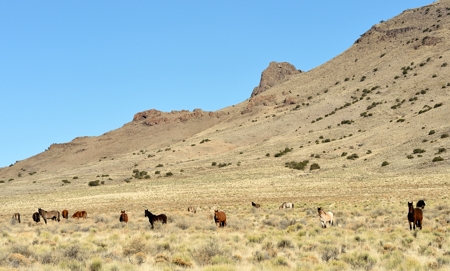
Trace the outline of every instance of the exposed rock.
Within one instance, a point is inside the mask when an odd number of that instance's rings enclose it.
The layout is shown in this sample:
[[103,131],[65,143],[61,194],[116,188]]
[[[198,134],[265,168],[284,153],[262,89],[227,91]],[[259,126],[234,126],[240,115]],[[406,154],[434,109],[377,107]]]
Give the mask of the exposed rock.
[[287,62],[271,62],[268,67],[262,72],[259,86],[255,87],[251,95],[253,97],[284,81],[291,75],[298,74],[302,72],[296,69],[293,65]]
[[142,121],[146,125],[151,126],[166,123],[185,122],[191,119],[198,119],[203,117],[218,118],[226,113],[220,112],[206,112],[199,109],[195,109],[191,112],[187,110],[183,110],[179,111],[174,110],[169,113],[159,111],[155,109],[152,109],[137,113],[133,116],[133,121]]

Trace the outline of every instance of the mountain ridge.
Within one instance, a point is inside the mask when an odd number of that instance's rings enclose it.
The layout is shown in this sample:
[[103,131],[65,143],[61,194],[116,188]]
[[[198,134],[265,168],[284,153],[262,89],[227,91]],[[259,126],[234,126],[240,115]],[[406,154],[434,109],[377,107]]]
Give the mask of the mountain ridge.
[[[246,101],[212,112],[207,112],[200,109],[165,112],[152,109],[136,113],[131,122],[97,137],[79,137],[67,143],[53,144],[44,152],[0,169],[0,180],[31,180],[40,174],[45,175],[54,172],[58,180],[69,172],[76,171],[88,175],[92,172],[107,171],[117,175],[119,179],[126,179],[130,169],[137,164],[154,169],[154,164],[173,165],[184,163],[203,168],[220,159],[227,160],[255,167],[261,163],[265,166],[284,167],[284,158],[276,162],[261,161],[286,148],[292,148],[290,159],[311,159],[321,164],[321,172],[339,172],[344,168],[353,167],[377,174],[402,172],[406,173],[439,170],[448,171],[448,136],[450,127],[446,120],[449,101],[450,80],[448,76],[450,20],[450,1],[441,1],[421,8],[407,10],[389,20],[375,25],[359,37],[350,48],[322,65],[306,72],[290,68],[291,73],[281,77],[267,89],[262,79]],[[354,153],[359,157],[353,160],[345,158]],[[444,161],[432,162],[432,158],[440,156]],[[425,149],[423,154],[414,153],[414,149]],[[390,166],[380,166],[386,161]],[[236,166],[236,172],[243,169]]]

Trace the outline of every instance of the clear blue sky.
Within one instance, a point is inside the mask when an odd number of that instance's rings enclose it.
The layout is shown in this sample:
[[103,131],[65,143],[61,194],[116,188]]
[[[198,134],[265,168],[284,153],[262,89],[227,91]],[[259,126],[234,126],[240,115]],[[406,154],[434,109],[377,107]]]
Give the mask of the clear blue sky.
[[120,127],[131,120],[135,113],[150,109],[165,111],[200,108],[206,111],[213,111],[242,102],[249,97],[254,87],[258,85],[261,73],[271,61],[287,61],[304,71],[313,69],[348,49],[360,35],[382,20],[387,20],[407,9],[431,4],[432,0],[326,1],[301,1],[297,0],[275,1],[99,1],[0,1],[0,168],[42,152],[52,144],[68,142],[79,136],[97,136]]

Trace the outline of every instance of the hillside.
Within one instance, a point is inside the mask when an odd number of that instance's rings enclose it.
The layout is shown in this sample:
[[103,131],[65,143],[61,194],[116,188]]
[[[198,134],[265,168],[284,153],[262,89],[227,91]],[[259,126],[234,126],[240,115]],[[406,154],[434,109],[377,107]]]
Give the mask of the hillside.
[[[123,197],[147,187],[147,197],[154,186],[169,179],[175,183],[205,183],[210,179],[212,187],[233,180],[246,187],[267,185],[265,190],[255,191],[251,188],[230,196],[235,202],[248,201],[244,194],[256,191],[254,198],[276,202],[287,198],[294,201],[303,188],[298,184],[294,188],[278,187],[276,196],[269,188],[272,178],[292,180],[304,176],[311,185],[325,186],[323,180],[349,181],[371,179],[394,179],[406,186],[405,180],[412,178],[421,195],[432,196],[450,171],[450,125],[448,120],[450,94],[450,1],[441,1],[431,5],[406,11],[390,20],[375,25],[360,37],[355,37],[355,43],[346,51],[311,71],[285,73],[267,87],[259,88],[257,94],[248,89],[250,99],[214,112],[206,112],[202,110],[163,112],[153,109],[130,116],[130,122],[117,129],[96,137],[79,137],[68,143],[52,145],[45,151],[8,167],[0,169],[1,193],[15,198],[24,193],[49,193],[61,201],[77,191],[72,203],[80,206],[109,194],[117,196],[105,201],[105,206],[115,204],[130,206],[137,209],[144,195],[133,197],[133,201],[123,203]],[[331,201],[344,197],[376,194],[381,196],[392,189],[390,184],[362,187],[358,183],[355,195],[344,189],[326,197]],[[201,196],[191,191],[185,195],[173,198],[173,206],[193,199],[206,205],[214,205],[231,195],[223,195],[216,199]],[[309,160],[308,166],[303,170],[289,169],[284,164]],[[104,181],[104,190],[95,192],[86,184],[96,179]],[[134,179],[134,170],[148,172],[149,179]],[[417,184],[418,180],[428,179],[439,182]],[[309,170],[312,163],[317,163],[321,169]],[[31,202],[19,207],[25,209],[36,203]],[[274,156],[287,148],[287,152],[279,157]],[[71,184],[65,185],[61,180],[69,180]],[[155,201],[161,203],[162,199],[158,196]],[[9,203],[3,209],[13,208]],[[303,198],[315,196],[307,193]],[[260,84],[266,79],[263,74]]]

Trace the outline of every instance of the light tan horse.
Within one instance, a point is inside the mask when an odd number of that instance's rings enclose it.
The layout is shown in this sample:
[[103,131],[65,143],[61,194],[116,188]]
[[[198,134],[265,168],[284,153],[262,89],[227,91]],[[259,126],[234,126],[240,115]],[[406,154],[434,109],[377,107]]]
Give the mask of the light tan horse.
[[283,202],[279,208],[279,209],[283,209],[294,208],[294,204],[290,202]]
[[189,206],[187,210],[188,210],[188,212],[196,213],[196,207],[192,206]]
[[333,225],[333,219],[334,217],[332,212],[326,212],[326,214],[320,206],[318,209],[318,213],[321,224],[322,224],[322,228],[326,228],[326,224],[328,221],[330,225]]
[[20,224],[21,223],[20,216],[20,214],[18,213],[14,213],[12,217],[13,220],[17,220]]

